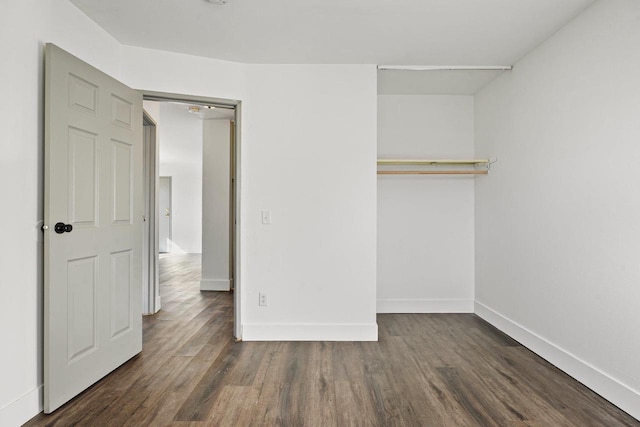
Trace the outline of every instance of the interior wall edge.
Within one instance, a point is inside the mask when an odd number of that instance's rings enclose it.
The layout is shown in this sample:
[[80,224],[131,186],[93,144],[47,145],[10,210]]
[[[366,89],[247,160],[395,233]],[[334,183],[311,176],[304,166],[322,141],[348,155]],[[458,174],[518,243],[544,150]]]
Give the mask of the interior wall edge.
[[38,414],[43,411],[43,385],[39,385],[38,387],[28,392],[9,404],[2,408],[0,408],[0,425],[5,426],[20,426]]
[[533,352],[623,410],[640,421],[640,391],[635,390],[564,349],[493,309],[480,301],[475,300],[475,314],[520,343]]

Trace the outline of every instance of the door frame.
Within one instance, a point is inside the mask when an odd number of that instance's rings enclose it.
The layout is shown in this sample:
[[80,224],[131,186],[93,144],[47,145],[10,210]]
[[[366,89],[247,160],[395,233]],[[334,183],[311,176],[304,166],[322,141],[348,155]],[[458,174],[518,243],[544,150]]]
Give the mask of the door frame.
[[[235,110],[235,121],[234,137],[232,141],[232,155],[230,161],[232,162],[231,175],[232,188],[231,195],[232,216],[229,220],[234,230],[230,237],[233,249],[230,258],[234,262],[230,272],[233,279],[234,307],[234,326],[233,330],[234,336],[238,341],[242,340],[242,306],[241,265],[241,201],[242,197],[241,172],[241,163],[242,145],[241,141],[242,119],[242,102],[238,100],[181,94],[162,92],[139,90],[143,96],[143,100],[163,102],[180,102],[207,105]],[[158,196],[158,185],[153,191],[156,200]],[[159,296],[159,284],[155,284],[155,291]],[[156,162],[156,172],[160,167]]]
[[157,219],[158,203],[155,191],[159,184],[158,177],[158,149],[157,124],[149,114],[143,109],[144,143],[144,186],[145,198],[144,202],[145,208],[143,234],[143,251],[142,255],[143,267],[143,307],[142,311],[143,315],[153,314],[159,311],[161,307],[159,288],[159,263],[156,254],[159,249],[159,224]]

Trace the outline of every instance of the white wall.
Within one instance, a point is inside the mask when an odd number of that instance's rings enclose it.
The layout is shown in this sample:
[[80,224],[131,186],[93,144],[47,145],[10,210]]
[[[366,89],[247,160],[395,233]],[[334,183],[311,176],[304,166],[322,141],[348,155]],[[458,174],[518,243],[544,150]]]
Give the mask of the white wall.
[[[375,311],[376,253],[376,67],[372,65],[281,65],[254,65],[248,67],[248,97],[244,107],[242,143],[242,175],[244,192],[242,220],[243,246],[242,268],[244,339],[369,340],[377,338]],[[261,225],[261,210],[271,210],[273,224]],[[258,307],[258,292],[268,294],[268,307]]]
[[640,419],[640,173],[637,165],[640,158],[640,2],[633,0],[606,0],[596,4],[520,62],[513,69],[479,93],[476,99],[476,141],[478,154],[499,157],[487,179],[476,180],[476,312],[628,412]]
[[202,170],[203,174],[202,187],[202,276],[200,290],[228,291],[231,287],[230,254],[230,189],[231,121],[220,120],[203,120],[203,137]]
[[8,208],[0,209],[0,219],[3,224],[11,224],[4,231],[0,252],[0,333],[2,337],[2,350],[0,354],[0,426],[20,425],[41,409],[42,359],[42,233],[40,229],[43,213],[42,197],[43,139],[43,43],[53,42],[117,77],[119,70],[120,45],[111,37],[66,1],[48,0],[4,0],[0,16],[0,51],[5,59],[0,68],[0,91],[4,100],[0,105],[0,126],[2,130],[0,166],[0,196]]
[[[240,160],[240,265],[243,336],[245,340],[270,339],[335,339],[368,340],[376,338],[375,308],[376,258],[376,67],[372,65],[246,65],[138,48],[123,47],[122,77],[127,84],[140,89],[242,100]],[[261,224],[262,209],[272,210],[273,223],[267,227]],[[268,293],[269,307],[258,307],[258,292]]]
[[[378,261],[377,306],[378,312],[473,312],[474,284],[474,181],[485,177],[461,176],[414,176],[382,175],[378,178]],[[378,158],[412,158],[417,159],[472,158],[474,154],[474,113],[472,96],[382,95],[378,97]]]
[[160,119],[157,125],[159,144],[159,176],[172,176],[172,185],[171,240],[170,251],[174,253],[201,253],[202,249],[202,144],[203,132],[201,119],[175,104],[163,102],[160,105]]
[[130,46],[122,46],[122,78],[128,85],[135,89],[201,96],[237,100],[245,100],[245,79],[246,65],[232,62]]

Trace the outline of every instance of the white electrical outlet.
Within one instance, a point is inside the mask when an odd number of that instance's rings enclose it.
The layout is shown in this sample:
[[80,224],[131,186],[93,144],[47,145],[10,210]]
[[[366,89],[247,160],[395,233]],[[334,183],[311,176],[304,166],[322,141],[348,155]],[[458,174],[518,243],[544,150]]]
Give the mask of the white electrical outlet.
[[267,295],[264,293],[259,293],[259,306],[266,306],[268,305],[267,300]]

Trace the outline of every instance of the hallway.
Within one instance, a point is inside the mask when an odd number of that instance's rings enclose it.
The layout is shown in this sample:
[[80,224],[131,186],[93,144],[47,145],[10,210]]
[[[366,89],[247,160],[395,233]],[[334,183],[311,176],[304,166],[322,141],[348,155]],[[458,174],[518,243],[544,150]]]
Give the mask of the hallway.
[[433,315],[426,314],[378,315],[380,342],[255,342],[235,343],[232,336],[233,302],[231,293],[199,292],[200,255],[162,255],[161,259],[162,311],[144,319],[144,351],[53,414],[36,416],[26,426],[209,426],[281,425],[286,426],[396,426],[514,426],[523,425],[566,426],[640,426],[638,422],[477,317],[469,314]]

